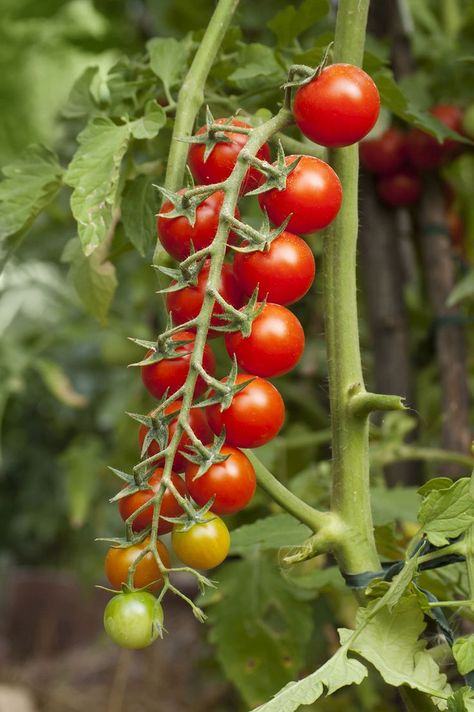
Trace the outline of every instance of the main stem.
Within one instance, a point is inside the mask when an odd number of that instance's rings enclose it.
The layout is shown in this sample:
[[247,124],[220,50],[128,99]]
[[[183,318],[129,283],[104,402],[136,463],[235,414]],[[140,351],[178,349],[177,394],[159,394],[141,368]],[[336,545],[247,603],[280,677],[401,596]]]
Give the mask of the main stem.
[[[356,281],[356,255],[358,228],[358,145],[330,150],[330,160],[342,183],[343,199],[341,211],[327,233],[324,249],[325,283],[324,287],[329,384],[331,410],[333,479],[332,508],[343,520],[347,528],[347,534],[339,544],[335,553],[342,570],[349,573],[359,573],[379,570],[380,566],[374,540],[369,485],[368,418],[350,411],[351,396],[355,390],[364,394],[364,388],[359,341]],[[334,61],[360,65],[362,61],[369,0],[340,0],[337,18],[334,49]]]

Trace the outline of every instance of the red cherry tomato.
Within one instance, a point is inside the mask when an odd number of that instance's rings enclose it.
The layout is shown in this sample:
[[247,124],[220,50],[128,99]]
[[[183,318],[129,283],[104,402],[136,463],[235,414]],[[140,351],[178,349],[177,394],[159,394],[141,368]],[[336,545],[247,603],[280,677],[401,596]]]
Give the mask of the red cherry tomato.
[[364,140],[360,145],[360,157],[361,163],[365,169],[373,173],[383,175],[392,174],[401,168],[406,159],[405,138],[402,132],[394,128],[390,128],[377,138]]
[[[303,155],[296,167],[288,176],[285,189],[281,191],[274,188],[259,195],[259,201],[261,208],[266,210],[271,221],[276,225],[280,225],[292,213],[287,229],[292,232],[299,234],[310,233],[324,228],[331,223],[336,216],[340,208],[342,200],[342,188],[338,177],[330,166],[317,158]],[[285,161],[287,165],[295,160],[296,156],[291,155],[286,157]]]
[[[151,489],[144,489],[129,495],[119,500],[119,511],[121,516],[124,521],[134,512],[147,502],[158,492],[163,473],[163,468],[159,467],[152,474],[147,483]],[[161,501],[160,512],[160,517],[158,527],[158,534],[164,534],[170,532],[174,525],[161,517],[178,517],[183,513],[183,509],[175,498],[171,491],[167,488],[164,493]],[[133,531],[140,531],[152,525],[153,511],[153,506],[150,506],[137,515],[133,521]],[[185,483],[177,474],[171,473],[171,481],[180,494],[184,496],[187,492]]]
[[[125,548],[112,547],[108,551],[105,560],[105,573],[111,585],[116,589],[120,589],[123,584],[127,583],[128,577],[128,570],[134,561],[149,544],[150,540],[148,536],[144,541]],[[133,583],[136,588],[148,587],[152,590],[160,590],[163,585],[163,577],[160,569],[152,553],[148,552],[139,561],[134,574]],[[169,568],[171,564],[168,550],[164,544],[157,540],[157,551],[165,567]]]
[[[445,139],[443,142],[439,143],[436,138],[425,132],[419,129],[414,128],[409,131],[406,139],[407,153],[409,161],[417,170],[431,170],[438,167],[449,159],[453,158],[461,144],[453,139]],[[439,121],[455,131],[462,132],[462,111],[457,107],[449,105],[440,105],[432,108],[430,111]]]
[[[224,191],[217,191],[202,201],[197,208],[194,225],[191,225],[185,216],[170,218],[159,216],[157,220],[158,237],[165,250],[177,260],[181,261],[190,255],[192,242],[195,252],[211,244],[217,231],[220,213],[224,197]],[[173,204],[166,200],[159,213],[170,213],[174,208]],[[240,214],[237,208],[234,215],[238,218]],[[186,191],[182,189],[177,193],[181,194]]]
[[411,205],[417,201],[421,192],[421,182],[419,176],[415,173],[409,170],[404,170],[388,176],[381,176],[378,180],[376,186],[377,191],[382,201],[387,204],[394,207],[399,207]]
[[[248,141],[248,135],[230,131],[223,132],[227,138],[231,139],[230,143],[222,141],[216,144],[207,159],[204,160],[205,144],[191,144],[188,159],[192,172],[198,182],[206,185],[226,180],[231,173],[236,163],[239,153]],[[263,182],[264,176],[256,169],[250,166],[241,187],[241,193],[245,193],[258,187]],[[252,128],[249,124],[235,118],[220,118],[214,123],[223,124],[230,124],[237,127]],[[261,160],[270,161],[271,156],[268,144],[264,144],[255,155]],[[207,128],[203,126],[195,134],[200,135],[206,132]]]
[[235,355],[238,365],[244,370],[251,374],[266,377],[278,376],[288,372],[297,364],[304,350],[305,337],[303,329],[298,319],[286,308],[280,305],[267,303],[261,312],[252,323],[252,329],[249,337],[245,337],[239,332],[226,333],[225,340],[226,347],[231,358]]
[[[233,397],[231,404],[228,408],[222,411],[219,403],[206,408],[207,417],[210,425],[215,434],[219,435],[225,427],[227,444],[237,447],[250,448],[260,447],[274,438],[283,426],[285,415],[285,408],[283,400],[278,390],[267,380],[257,377]],[[244,374],[239,374],[236,379],[236,383],[240,384],[249,380],[251,376]]]
[[258,285],[258,297],[279,304],[290,304],[302,298],[310,288],[314,279],[316,267],[314,257],[307,243],[299,237],[288,232],[284,232],[273,240],[267,250],[244,253],[236,252],[233,268],[240,287],[247,296],[251,296]]
[[[150,394],[159,400],[167,390],[169,395],[175,393],[185,382],[189,372],[191,356],[194,349],[195,334],[189,331],[183,331],[172,336],[171,340],[175,342],[185,341],[189,342],[179,346],[176,350],[181,355],[175,358],[163,359],[151,364],[142,366],[141,371],[143,383]],[[210,346],[206,344],[203,355],[203,364],[207,372],[213,376],[215,370],[215,359],[214,354]],[[203,379],[198,377],[195,388],[195,397],[207,390],[207,385]],[[153,352],[149,351],[147,357]]]
[[[194,407],[190,409],[189,419],[189,423],[195,434],[203,443],[209,443],[212,439],[212,434],[204,411],[198,407]],[[189,435],[183,433],[179,442],[173,465],[174,470],[180,472],[184,470],[185,466],[188,461],[182,453],[190,443]],[[181,409],[182,401],[178,400],[169,405],[165,410],[163,414],[168,415]],[[159,447],[156,440],[153,439],[147,450],[148,457],[159,453]],[[141,450],[148,430],[145,425],[141,425],[138,436]],[[175,433],[177,422],[177,417],[168,424],[169,442]]]
[[[166,299],[167,309],[172,314],[173,323],[177,325],[182,324],[198,316],[203,303],[209,274],[209,263],[205,263],[198,276],[197,286],[187,286],[182,289],[168,293]],[[221,282],[218,290],[222,297],[234,307],[239,308],[243,303],[243,297],[230,265],[224,263],[221,273]],[[211,326],[221,326],[226,323],[214,315],[211,319]],[[215,303],[212,315],[222,313],[222,308],[219,304]],[[220,332],[214,332],[210,330],[209,336],[218,336]]]
[[198,505],[203,506],[214,496],[215,500],[210,510],[216,514],[227,515],[235,513],[243,509],[250,501],[254,494],[256,486],[256,478],[254,469],[250,461],[242,451],[233,447],[225,445],[221,448],[221,455],[228,455],[228,459],[223,462],[212,464],[205,474],[194,480],[200,466],[188,462],[185,473],[188,490],[192,497]]
[[350,64],[333,64],[328,66],[310,82],[300,87],[296,92],[293,105],[293,111],[296,123],[304,135],[316,143],[328,147],[338,147],[351,145],[361,140],[373,127],[378,117],[380,109],[380,98],[376,85],[368,74],[358,67]]

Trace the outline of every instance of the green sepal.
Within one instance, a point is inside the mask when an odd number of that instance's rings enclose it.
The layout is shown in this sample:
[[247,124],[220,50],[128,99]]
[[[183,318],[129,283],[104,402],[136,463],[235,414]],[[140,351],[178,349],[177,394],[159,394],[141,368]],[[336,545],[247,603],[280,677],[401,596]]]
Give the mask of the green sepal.
[[235,252],[247,253],[257,251],[267,251],[273,241],[284,232],[292,216],[292,213],[285,219],[281,225],[275,228],[271,227],[267,212],[265,209],[261,227],[258,229],[259,237],[254,233],[257,231],[250,231],[246,230],[247,226],[242,223],[243,228],[233,225],[233,231],[248,243],[246,246],[230,246]]
[[[218,463],[226,461],[230,455],[222,455],[220,451],[225,441],[225,429],[219,436],[215,436],[212,447],[206,447],[206,455],[200,453],[196,447],[190,445],[188,448],[191,452],[190,454],[184,453],[182,454],[191,462],[199,466],[198,470],[194,476],[193,481],[198,479],[206,473],[212,465]],[[192,452],[196,453],[193,456]]]
[[248,192],[246,196],[256,195],[272,189],[283,191],[286,187],[286,181],[289,174],[295,169],[302,157],[303,156],[298,156],[286,166],[285,159],[285,155],[283,147],[279,140],[277,159],[274,164],[274,165],[278,171],[277,175],[269,175],[264,183],[260,186],[252,191]]
[[109,471],[110,470],[117,476],[124,481],[128,483],[133,482],[135,478],[131,475],[115,468],[108,466]]
[[195,511],[192,520],[186,512],[180,517],[176,519],[176,522],[183,526],[180,527],[180,531],[184,532],[190,530],[195,524],[204,523],[212,520],[204,519],[204,515],[208,513],[214,502],[215,498],[216,497],[212,497],[204,506],[196,510]]

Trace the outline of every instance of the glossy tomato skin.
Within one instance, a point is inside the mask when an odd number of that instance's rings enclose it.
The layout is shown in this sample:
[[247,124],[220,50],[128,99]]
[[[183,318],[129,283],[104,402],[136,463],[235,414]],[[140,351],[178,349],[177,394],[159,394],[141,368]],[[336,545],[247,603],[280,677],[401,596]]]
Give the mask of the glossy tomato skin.
[[209,512],[203,517],[207,520],[203,523],[195,524],[188,530],[184,530],[183,525],[177,524],[173,527],[172,538],[172,546],[177,556],[184,564],[194,568],[207,570],[214,568],[224,561],[230,548],[230,534],[224,522],[215,514]]
[[378,180],[376,186],[377,191],[380,198],[384,203],[393,207],[402,207],[414,204],[418,199],[421,193],[421,181],[419,176],[411,170],[404,170],[388,176],[381,176]]
[[266,299],[271,302],[284,305],[296,302],[306,294],[314,280],[316,268],[314,257],[312,251],[304,240],[296,235],[285,231],[271,242],[268,250],[245,253],[236,252],[233,265],[234,273],[241,289],[247,296],[251,296],[258,285],[258,299]]
[[[143,542],[124,548],[111,547],[108,551],[105,560],[105,573],[111,585],[116,589],[120,589],[123,583],[127,583],[128,575],[128,571],[131,565],[149,543],[149,538],[146,538]],[[141,588],[148,587],[153,591],[161,589],[163,585],[163,576],[151,552],[148,552],[139,562],[136,569],[133,583],[136,588]],[[157,549],[160,557],[163,563],[167,568],[171,566],[168,550],[161,541],[157,541]]]
[[361,140],[375,125],[380,109],[380,98],[376,85],[368,74],[358,67],[348,64],[332,64],[323,69],[317,77],[297,90],[293,105],[293,112],[296,123],[304,135],[316,143],[328,147],[339,147],[351,145]]
[[[217,231],[220,213],[224,197],[224,191],[218,191],[203,200],[197,208],[195,222],[193,226],[185,216],[170,218],[158,216],[157,221],[157,228],[159,240],[167,252],[178,261],[184,260],[190,254],[192,242],[195,252],[211,244]],[[167,199],[160,210],[160,214],[171,212],[175,207]],[[237,208],[234,215],[238,218],[240,214]],[[177,192],[180,194],[185,193],[184,189]]]
[[244,338],[240,331],[227,333],[225,337],[226,348],[231,358],[235,355],[238,365],[249,374],[265,377],[279,376],[291,370],[299,361],[304,350],[305,339],[303,329],[298,319],[286,307],[268,302],[253,322],[250,335]]
[[[195,434],[203,443],[209,443],[212,439],[212,434],[204,411],[198,407],[194,407],[190,409],[189,418],[189,423]],[[185,466],[188,461],[182,453],[190,443],[189,435],[183,433],[178,444],[178,449],[174,459],[173,469],[178,472],[184,471]],[[180,399],[171,404],[165,409],[164,414],[169,415],[174,412],[179,413],[182,403]],[[147,450],[147,456],[157,455],[159,451],[159,447],[156,440],[152,440]],[[145,425],[141,425],[139,431],[138,436],[141,450],[148,430]],[[169,434],[168,441],[169,443],[175,432],[177,424],[177,418],[169,422],[168,429]]]
[[[418,170],[431,170],[437,168],[448,160],[454,157],[460,145],[458,142],[452,139],[445,139],[443,142],[439,143],[436,138],[425,132],[416,128],[412,128],[407,135],[406,142],[408,159],[411,165]],[[459,108],[451,105],[439,105],[432,108],[430,111],[439,121],[455,131],[462,132],[462,113]]]
[[190,462],[186,467],[186,483],[190,494],[198,505],[204,506],[212,497],[216,497],[210,511],[220,515],[229,515],[239,512],[252,500],[256,487],[256,478],[254,469],[250,461],[242,451],[225,444],[221,449],[221,455],[227,455],[228,459],[223,462],[213,464],[199,479],[194,479],[200,467]]
[[[285,417],[285,408],[283,400],[278,390],[267,380],[257,377],[234,396],[230,406],[222,412],[218,403],[206,408],[207,417],[210,425],[215,434],[219,435],[225,427],[226,435],[226,443],[235,447],[250,448],[260,447],[274,438],[282,428]],[[252,377],[246,374],[239,374],[236,379],[236,385],[249,381]]]
[[389,175],[399,170],[404,164],[406,157],[405,137],[403,133],[395,128],[389,128],[377,138],[369,139],[362,141],[360,145],[360,160],[362,165],[366,170],[379,175]]
[[153,643],[159,635],[163,622],[163,609],[153,595],[145,591],[120,593],[109,600],[104,611],[104,629],[113,642],[124,648],[139,649],[147,647]]
[[[181,355],[175,358],[165,359],[141,367],[142,380],[149,393],[157,399],[161,399],[167,390],[170,396],[184,385],[189,371],[191,356],[194,349],[195,334],[189,331],[183,331],[172,336],[171,340],[175,342],[185,341],[189,342],[179,346],[176,350]],[[204,348],[203,365],[207,372],[212,375],[215,373],[215,358],[211,347],[207,343]],[[195,388],[195,396],[202,394],[207,388],[207,383],[199,376]],[[149,351],[147,357],[153,352]]]
[[[342,200],[342,188],[338,177],[331,167],[326,163],[317,158],[308,156],[302,156],[298,164],[288,176],[285,189],[280,191],[275,188],[258,195],[261,209],[266,210],[271,221],[276,225],[281,225],[288,216],[292,214],[287,227],[288,231],[298,234],[304,234],[323,229],[331,223],[339,211]],[[287,165],[296,159],[295,155],[286,156],[285,162]]]
[[[144,489],[127,496],[118,501],[120,515],[125,522],[131,514],[151,499],[158,491],[163,473],[163,468],[159,467],[152,474],[147,483],[151,489]],[[178,517],[183,513],[183,509],[179,504],[172,493],[167,487],[163,495],[160,508],[160,517],[158,527],[158,534],[165,534],[172,530],[173,524],[163,519],[162,516],[167,517]],[[153,516],[153,505],[149,507],[136,516],[133,522],[133,531],[140,531],[151,525]],[[185,482],[176,474],[171,472],[171,480],[174,486],[183,497],[187,492]]]
[[[205,292],[209,275],[209,264],[205,263],[199,274],[196,286],[187,286],[182,289],[168,293],[166,299],[167,308],[171,315],[174,324],[179,325],[198,316],[205,296]],[[243,296],[230,265],[224,264],[222,268],[220,285],[218,291],[226,301],[236,308],[240,308],[243,303]],[[214,315],[211,320],[211,326],[222,326],[225,322]],[[222,313],[221,305],[214,303],[213,315]],[[207,336],[214,337],[220,333],[211,330]]]
[[[231,139],[231,143],[221,142],[216,144],[205,162],[204,158],[205,148],[204,144],[191,144],[188,157],[188,161],[194,176],[199,183],[206,185],[223,181],[227,179],[235,166],[239,153],[248,141],[248,135],[240,133],[226,131],[225,136]],[[245,193],[258,187],[263,182],[264,176],[255,168],[250,166],[241,187],[241,194]],[[222,124],[230,124],[237,127],[251,128],[250,124],[235,118],[218,118],[215,123]],[[271,156],[268,144],[264,144],[255,155],[261,160],[270,161]],[[207,128],[203,126],[195,134],[200,135],[206,132]]]

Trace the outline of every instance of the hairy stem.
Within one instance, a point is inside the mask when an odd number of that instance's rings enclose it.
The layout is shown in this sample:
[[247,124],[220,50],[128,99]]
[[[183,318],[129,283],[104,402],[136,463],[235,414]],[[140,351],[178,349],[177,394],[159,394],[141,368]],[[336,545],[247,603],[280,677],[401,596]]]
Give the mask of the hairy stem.
[[[343,203],[339,214],[327,233],[324,246],[326,335],[327,343],[333,455],[333,478],[332,509],[341,517],[349,532],[335,552],[341,568],[348,573],[359,573],[371,570],[379,570],[380,566],[374,540],[369,488],[368,418],[361,418],[350,412],[349,403],[355,388],[360,394],[365,391],[362,372],[358,325],[356,279],[356,252],[358,228],[358,145],[330,151],[330,160],[341,181],[343,192]],[[362,60],[369,0],[340,0],[337,18],[333,61],[360,65]]]

